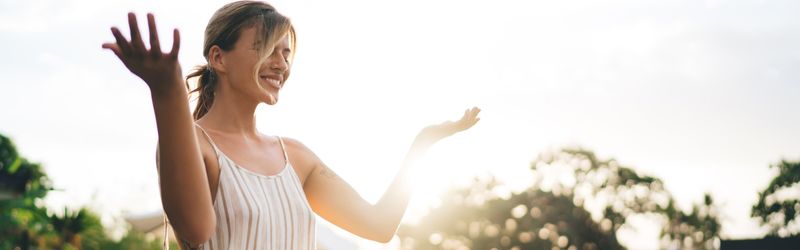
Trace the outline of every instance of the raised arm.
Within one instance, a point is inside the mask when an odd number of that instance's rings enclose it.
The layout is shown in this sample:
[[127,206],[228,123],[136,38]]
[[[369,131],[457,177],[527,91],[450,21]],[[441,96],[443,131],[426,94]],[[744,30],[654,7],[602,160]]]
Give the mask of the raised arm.
[[427,127],[420,132],[412,144],[403,162],[401,169],[392,182],[388,189],[376,204],[371,204],[366,201],[347,183],[337,175],[312,153],[309,154],[310,162],[314,167],[306,180],[304,187],[306,195],[313,210],[322,217],[336,225],[356,235],[372,240],[384,243],[389,242],[394,235],[404,214],[410,199],[412,190],[410,182],[413,178],[413,172],[414,162],[425,154],[430,146],[442,139],[458,132],[468,129],[481,119],[476,117],[481,110],[477,108],[466,110],[463,117],[457,121],[449,121]]
[[196,246],[210,238],[216,224],[210,193],[210,188],[188,105],[188,95],[184,85],[178,55],[180,42],[178,30],[173,30],[174,40],[170,53],[162,53],[153,15],[148,13],[150,49],[146,48],[140,34],[135,15],[129,12],[128,18],[131,34],[131,41],[127,40],[115,26],[110,29],[117,42],[102,44],[103,48],[111,50],[131,72],[140,77],[149,87],[155,115],[159,140],[157,152],[157,161],[162,204],[171,223],[183,245]]

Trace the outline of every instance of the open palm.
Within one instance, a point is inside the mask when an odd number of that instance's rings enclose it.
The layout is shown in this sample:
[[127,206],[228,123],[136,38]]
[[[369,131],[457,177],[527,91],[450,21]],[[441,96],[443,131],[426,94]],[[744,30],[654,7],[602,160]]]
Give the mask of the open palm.
[[180,37],[177,29],[173,31],[174,38],[171,51],[168,54],[161,51],[160,44],[153,14],[147,14],[148,19],[150,46],[149,51],[145,46],[138,27],[135,14],[129,12],[128,19],[130,28],[131,40],[129,41],[122,35],[118,28],[112,26],[111,31],[116,40],[116,43],[104,43],[101,47],[111,50],[124,64],[130,71],[145,81],[153,92],[166,90],[176,86],[181,86],[182,80],[182,75],[180,66],[178,62],[178,55],[180,44]]
[[458,121],[446,121],[439,124],[431,125],[421,130],[416,139],[421,143],[425,145],[433,144],[440,140],[450,136],[454,134],[468,129],[475,125],[480,119],[477,117],[481,109],[474,107],[465,111],[463,116]]

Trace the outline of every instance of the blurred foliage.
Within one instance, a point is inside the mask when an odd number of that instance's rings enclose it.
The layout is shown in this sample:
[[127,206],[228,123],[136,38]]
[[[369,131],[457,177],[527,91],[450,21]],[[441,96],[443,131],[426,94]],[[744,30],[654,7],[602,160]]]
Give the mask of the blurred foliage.
[[19,156],[15,146],[10,138],[0,135],[0,194],[3,194],[0,198],[0,249],[10,249],[15,246],[44,245],[43,240],[38,236],[48,234],[49,219],[45,209],[37,204],[52,188],[49,180],[43,172],[39,164],[31,163]]
[[16,148],[10,138],[0,135],[0,168],[6,171],[11,173],[16,172],[22,159],[20,159],[19,155]]
[[[86,208],[82,208],[76,211],[70,211],[64,207],[64,214],[49,213],[42,203],[42,199],[54,188],[40,164],[32,163],[20,156],[13,142],[7,137],[0,135],[0,249],[57,249],[161,249],[161,238],[147,236],[141,233],[131,230],[117,242],[109,238],[97,214]],[[178,245],[172,244],[174,250]]]
[[52,228],[57,240],[56,245],[62,246],[69,245],[81,249],[99,249],[102,242],[107,241],[108,239],[98,216],[86,208],[82,208],[78,211],[70,212],[65,207],[63,215],[52,215],[49,217]]
[[626,224],[626,220],[633,215],[647,215],[657,217],[663,221],[660,244],[665,248],[676,248],[713,249],[718,247],[720,226],[716,207],[711,196],[707,194],[703,203],[695,205],[689,214],[677,208],[671,194],[664,189],[662,181],[657,178],[640,174],[630,168],[622,166],[614,160],[599,160],[592,152],[581,149],[566,149],[542,154],[531,165],[534,178],[530,187],[518,193],[504,192],[505,187],[493,178],[476,178],[471,186],[448,191],[441,199],[441,204],[434,208],[415,225],[403,225],[398,232],[403,248],[414,249],[624,249],[617,240],[617,231]]
[[[148,235],[144,233],[129,229],[127,233],[118,241],[105,241],[99,249],[110,250],[141,249],[160,250],[162,249],[162,238],[154,237],[154,235]],[[179,249],[177,243],[171,240],[170,244],[169,249]]]
[[[800,197],[797,197],[797,192],[800,182],[800,161],[796,162],[791,162],[783,159],[780,163],[770,166],[778,169],[778,174],[771,181],[765,190],[761,191],[758,195],[758,200],[751,210],[751,216],[758,218],[764,226],[769,227],[771,236],[778,236],[783,237],[800,235],[797,227],[792,228],[788,225],[800,223],[796,219],[800,211]],[[787,192],[782,198],[780,192]],[[788,193],[792,189],[795,193]]]

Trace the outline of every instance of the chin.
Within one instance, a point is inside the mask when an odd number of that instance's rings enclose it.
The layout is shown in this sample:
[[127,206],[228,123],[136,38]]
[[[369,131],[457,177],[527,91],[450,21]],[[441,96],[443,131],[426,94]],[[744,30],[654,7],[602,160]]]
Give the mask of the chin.
[[275,105],[278,101],[278,97],[277,93],[273,94],[274,93],[267,93],[269,94],[265,95],[262,101],[264,103],[270,105]]

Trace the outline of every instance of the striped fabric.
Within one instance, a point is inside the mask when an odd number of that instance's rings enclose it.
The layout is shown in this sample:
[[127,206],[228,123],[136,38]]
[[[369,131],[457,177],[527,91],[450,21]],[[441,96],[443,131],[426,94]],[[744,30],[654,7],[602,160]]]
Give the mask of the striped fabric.
[[288,249],[295,250],[316,249],[315,223],[315,215],[308,204],[299,179],[289,161],[282,138],[278,137],[283,151],[286,164],[279,173],[269,176],[256,173],[248,170],[236,164],[221,151],[217,147],[205,131],[197,124],[212,145],[217,155],[220,169],[219,184],[214,202],[214,207],[217,223],[215,232],[208,242],[202,245],[201,249]]

